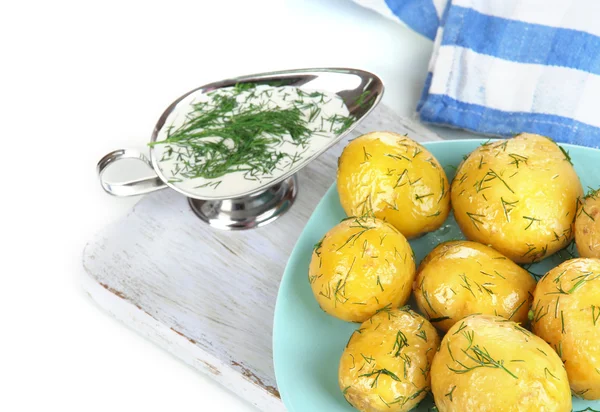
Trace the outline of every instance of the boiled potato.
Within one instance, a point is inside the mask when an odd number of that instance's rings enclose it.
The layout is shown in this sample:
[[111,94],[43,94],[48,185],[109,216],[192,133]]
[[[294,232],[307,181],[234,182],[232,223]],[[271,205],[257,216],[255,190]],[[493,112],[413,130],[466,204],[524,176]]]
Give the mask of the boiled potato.
[[560,359],[548,344],[517,324],[500,317],[485,315],[471,315],[454,325],[443,338],[439,351],[432,362],[431,373],[432,390],[437,408],[442,412],[571,412],[572,400],[566,371]]
[[581,257],[600,258],[600,198],[597,190],[587,195],[580,205],[575,223],[575,239],[578,252]]
[[567,261],[548,272],[539,282],[535,291],[531,315],[533,331],[553,346],[564,362],[573,392],[584,399],[600,399],[600,259],[579,258]]
[[404,236],[388,223],[375,218],[359,217],[345,220],[330,230],[314,249],[309,269],[309,279],[315,297],[324,311],[340,319],[355,322],[362,322],[386,306],[394,308],[405,304],[409,297],[415,273],[415,264],[411,248]]
[[339,160],[337,178],[337,188],[341,204],[348,216],[356,216],[371,212],[377,217],[390,223],[409,239],[434,230],[442,225],[449,213],[450,207],[449,184],[444,171],[439,163],[424,147],[405,136],[389,132],[372,132],[364,135],[350,142],[344,150]]
[[365,322],[353,333],[341,358],[339,369],[339,385],[347,401],[360,411],[375,412],[379,411],[394,412],[408,411],[415,407],[426,395],[430,386],[429,368],[439,345],[439,338],[435,329],[425,318],[405,307],[398,309],[384,309]]
[[451,195],[455,218],[460,228],[468,239],[489,245],[517,263],[537,262],[566,246],[573,239],[573,223],[576,215],[578,199],[583,194],[581,184],[566,152],[551,140],[539,135],[523,133],[513,138],[485,144],[473,151],[460,165],[452,184]]
[[452,241],[438,245],[420,264],[414,284],[415,297],[420,310],[441,330],[446,331],[465,316],[477,313],[496,315],[518,322],[526,321],[536,283],[529,273],[492,248],[475,242],[465,241]]

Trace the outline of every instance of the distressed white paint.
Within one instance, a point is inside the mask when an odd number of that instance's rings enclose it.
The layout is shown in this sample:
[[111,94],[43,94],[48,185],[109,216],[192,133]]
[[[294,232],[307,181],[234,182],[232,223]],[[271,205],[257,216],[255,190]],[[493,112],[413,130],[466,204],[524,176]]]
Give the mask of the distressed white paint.
[[[346,143],[347,138],[299,172],[299,194],[294,205],[283,217],[263,227],[246,231],[228,232],[211,228],[195,217],[183,196],[172,190],[166,190],[145,196],[128,215],[98,234],[86,247],[83,258],[85,273],[82,286],[99,306],[142,335],[198,370],[210,374],[213,378],[262,410],[283,411],[284,407],[277,393],[272,358],[272,322],[278,286],[288,257],[306,222],[320,199],[335,179],[336,160]],[[413,120],[399,117],[381,105],[350,135],[349,139],[368,131],[387,130],[409,135],[417,141],[440,140],[438,136]]]

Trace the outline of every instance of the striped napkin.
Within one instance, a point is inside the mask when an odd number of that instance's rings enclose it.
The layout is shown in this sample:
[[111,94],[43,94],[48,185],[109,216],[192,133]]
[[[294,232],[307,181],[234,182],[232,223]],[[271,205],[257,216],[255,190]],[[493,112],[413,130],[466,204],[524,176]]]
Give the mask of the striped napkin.
[[417,112],[424,122],[464,129],[483,134],[497,136],[510,136],[520,132],[531,132],[548,136],[558,141],[596,147],[600,146],[600,0],[354,0],[362,5],[374,9],[391,18],[399,19],[413,29],[434,41],[434,51],[429,64],[429,71],[421,99],[417,105]]

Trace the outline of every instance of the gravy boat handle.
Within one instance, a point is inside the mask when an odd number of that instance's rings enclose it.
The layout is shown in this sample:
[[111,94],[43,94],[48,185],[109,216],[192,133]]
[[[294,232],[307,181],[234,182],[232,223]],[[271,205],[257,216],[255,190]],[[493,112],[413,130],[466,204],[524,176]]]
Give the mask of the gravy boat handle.
[[119,160],[126,159],[136,159],[143,162],[153,170],[152,165],[147,157],[142,153],[136,150],[130,149],[120,149],[109,153],[100,160],[97,165],[97,172],[102,188],[109,194],[120,197],[140,195],[156,191],[167,187],[165,183],[157,176],[121,182],[110,182],[104,179],[103,175],[110,165]]

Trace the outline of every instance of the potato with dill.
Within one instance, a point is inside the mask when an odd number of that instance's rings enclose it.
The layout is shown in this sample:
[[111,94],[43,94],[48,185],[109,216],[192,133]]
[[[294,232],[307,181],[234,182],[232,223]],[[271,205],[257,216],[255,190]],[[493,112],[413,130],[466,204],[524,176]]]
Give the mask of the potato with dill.
[[439,412],[571,412],[572,400],[566,371],[560,359],[550,346],[540,338],[513,322],[500,317],[487,315],[471,315],[454,325],[445,336],[431,365],[431,382],[435,403]]
[[495,250],[479,243],[468,241],[451,241],[440,244],[432,250],[420,264],[414,284],[415,297],[420,310],[441,330],[446,331],[457,322],[466,316],[477,313],[495,315],[518,322],[526,321],[536,282],[528,272]]
[[341,205],[349,216],[361,215],[372,211],[376,217],[385,220],[394,226],[406,237],[410,239],[439,228],[448,216],[450,207],[449,184],[445,173],[440,164],[427,149],[409,138],[392,132],[373,132],[361,136],[348,144],[339,159],[337,178],[337,187]]
[[426,396],[430,386],[429,368],[439,345],[439,338],[435,329],[427,320],[407,307],[397,309],[384,309],[365,322],[352,335],[341,357],[339,369],[339,385],[347,401],[360,411],[373,412],[385,411],[392,412],[402,412],[411,410]]
[[533,332],[548,342],[557,352],[564,362],[572,390],[577,396],[590,400],[600,399],[600,259],[580,258],[566,261],[548,272],[539,282],[536,288],[531,313]]
[[513,138],[486,143],[475,150],[460,164],[452,184],[451,195],[455,218],[460,228],[468,239],[489,245],[517,263],[529,263],[539,261],[563,248],[570,243],[573,237],[573,224],[577,211],[578,200],[583,193],[580,181],[571,163],[568,153],[550,139],[539,135],[524,133]]
[[411,248],[405,237],[392,226],[381,220],[370,217],[357,217],[344,220],[329,231],[320,242],[315,245],[309,268],[309,281],[316,300],[325,312],[342,320],[361,323],[383,308],[394,308],[405,304],[412,290],[411,286],[415,276],[415,264]]
[[579,206],[577,217],[575,223],[575,239],[578,252],[581,257],[600,258],[600,197],[597,189],[588,193]]

